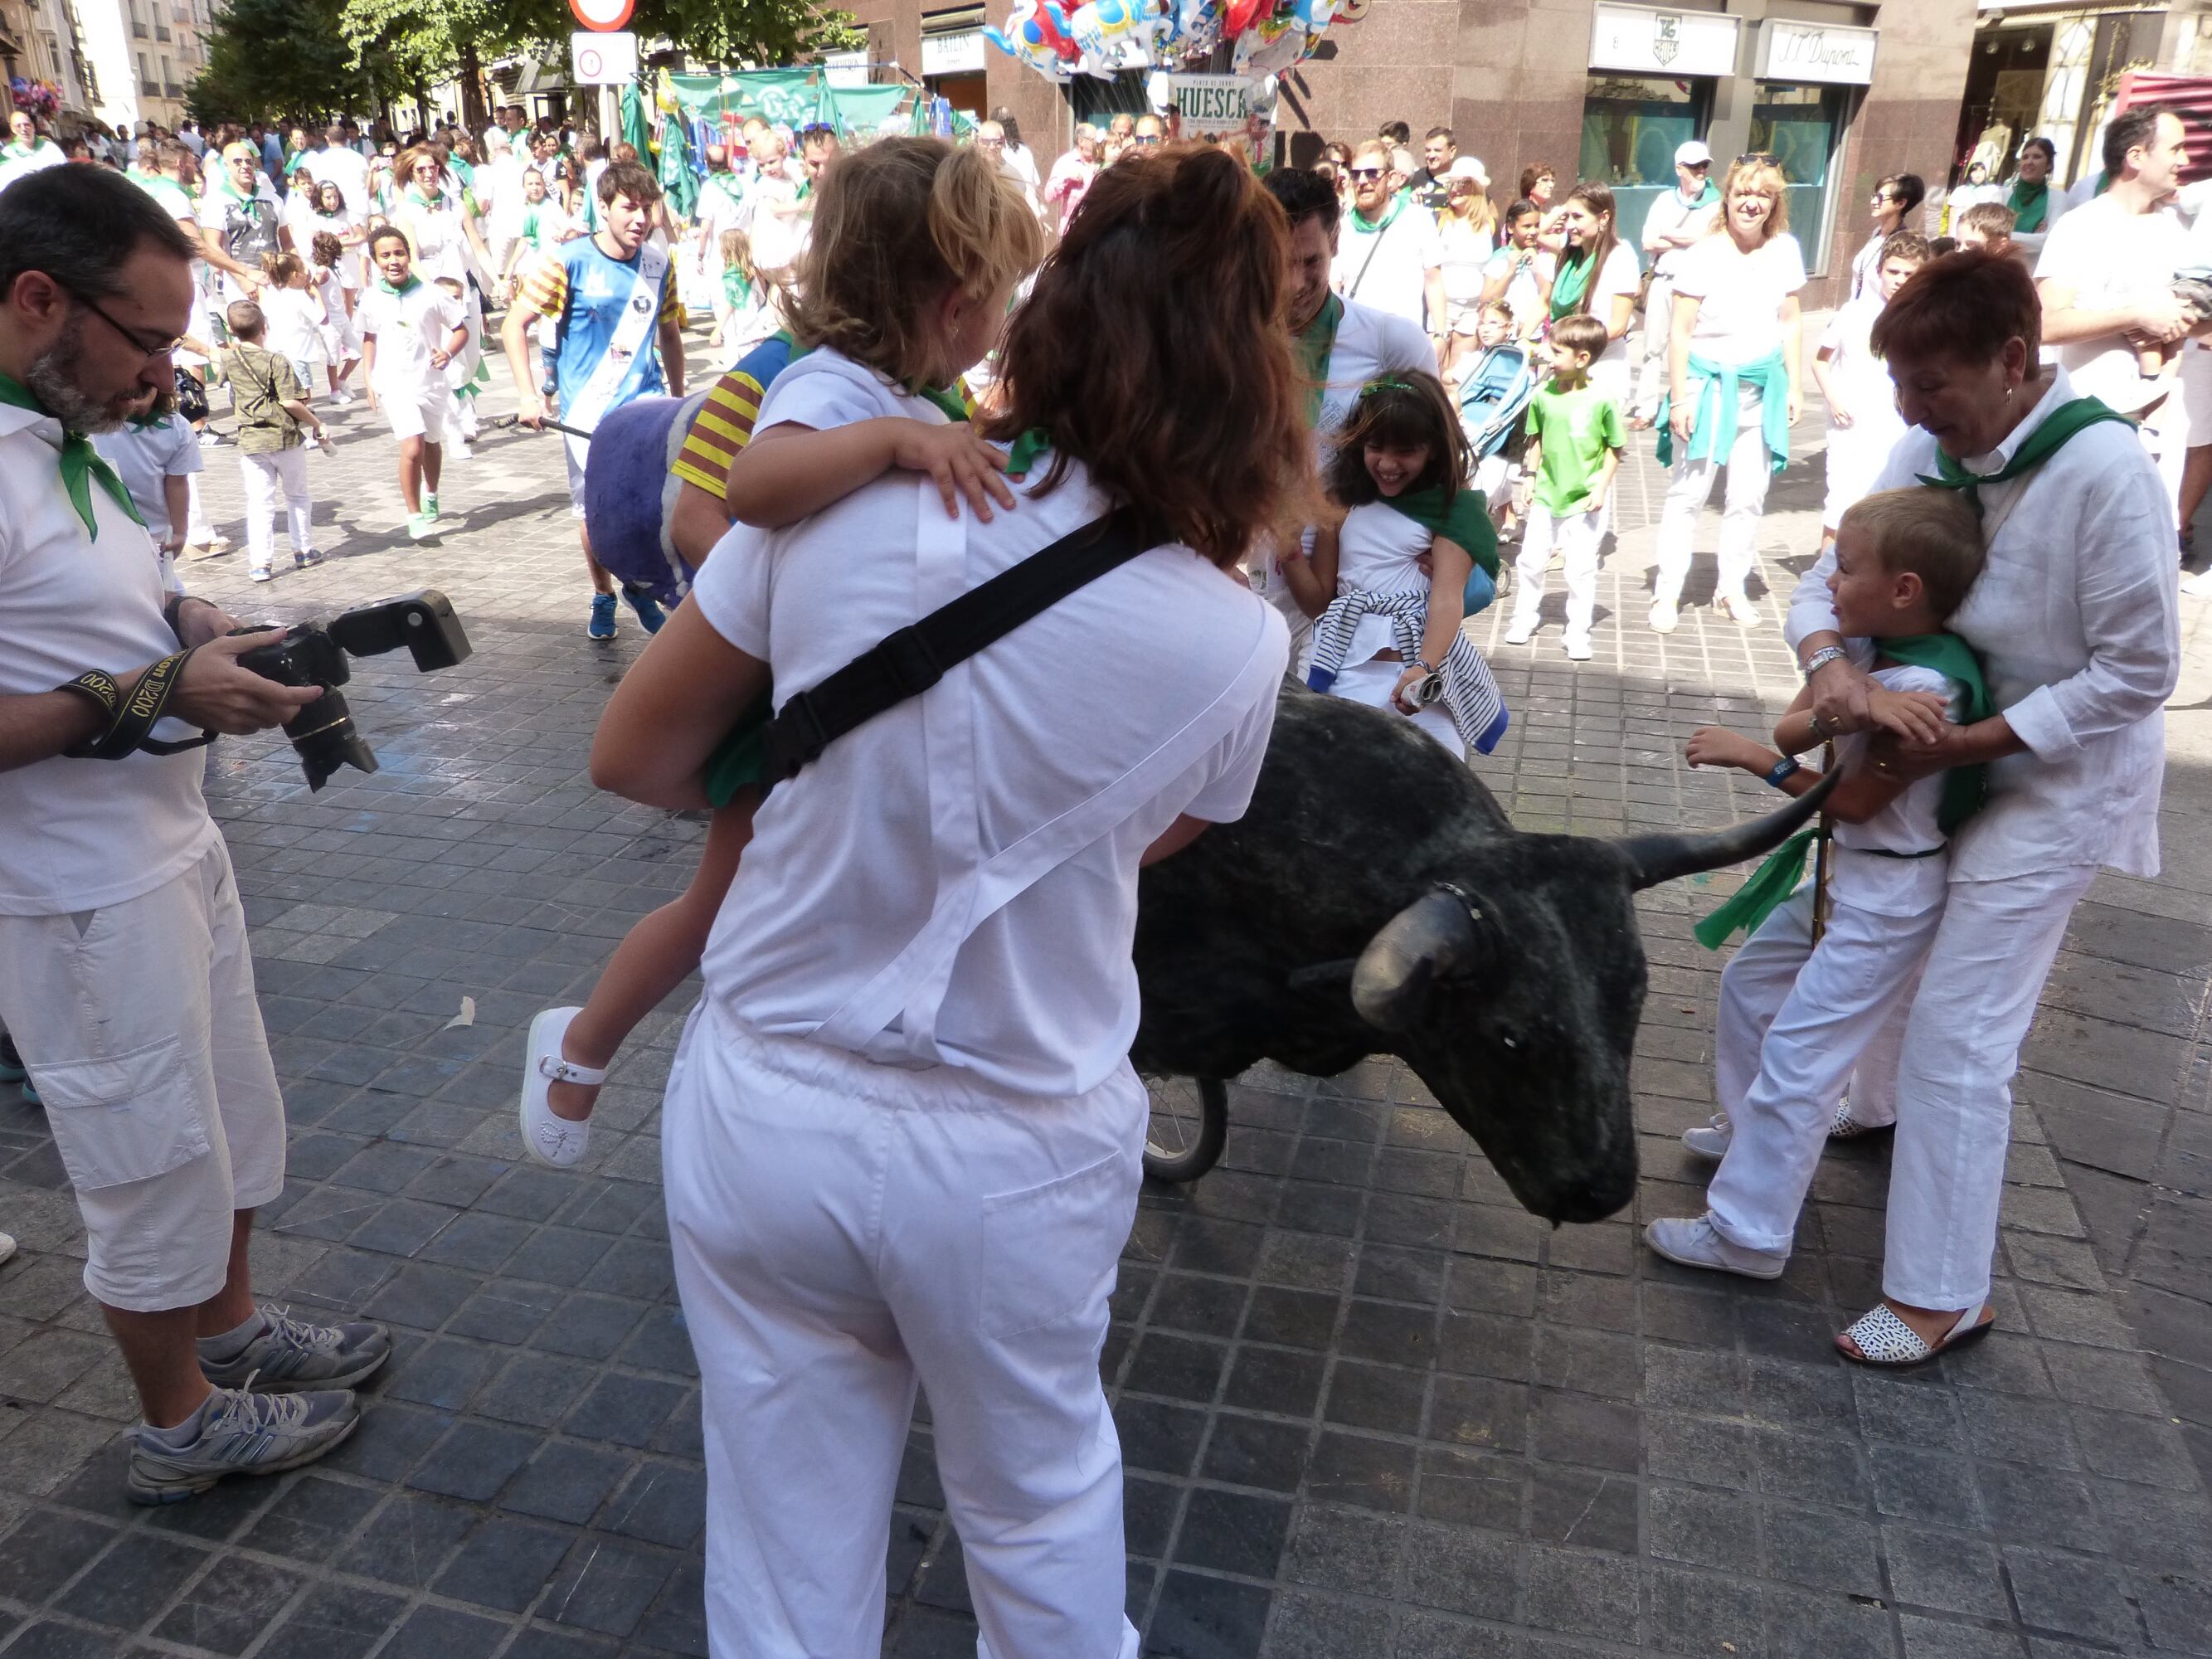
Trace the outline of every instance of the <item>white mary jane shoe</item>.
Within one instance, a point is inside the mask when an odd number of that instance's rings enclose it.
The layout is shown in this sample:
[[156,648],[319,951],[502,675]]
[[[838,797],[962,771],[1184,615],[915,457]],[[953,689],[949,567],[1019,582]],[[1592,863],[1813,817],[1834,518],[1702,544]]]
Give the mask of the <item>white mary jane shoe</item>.
[[557,1080],[593,1088],[605,1084],[606,1071],[580,1066],[563,1058],[562,1051],[567,1029],[581,1009],[571,1006],[544,1010],[534,1017],[529,1030],[519,1111],[520,1134],[526,1151],[537,1162],[556,1168],[571,1168],[582,1158],[589,1143],[588,1120],[570,1121],[555,1115],[550,1105],[550,1085]]

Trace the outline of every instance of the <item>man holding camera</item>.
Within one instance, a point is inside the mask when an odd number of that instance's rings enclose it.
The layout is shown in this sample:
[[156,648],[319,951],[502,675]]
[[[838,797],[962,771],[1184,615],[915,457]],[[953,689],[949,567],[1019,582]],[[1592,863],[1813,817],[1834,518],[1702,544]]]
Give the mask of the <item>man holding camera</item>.
[[320,693],[261,678],[237,659],[270,635],[230,637],[238,624],[212,604],[168,592],[128,494],[84,434],[114,428],[173,386],[173,349],[191,313],[192,244],[162,206],[117,173],[58,167],[20,180],[0,198],[0,613],[9,623],[0,646],[0,1013],[39,1088],[87,1227],[86,1281],[118,1345],[145,1411],[130,1456],[129,1495],[144,1504],[189,1498],[229,1474],[277,1471],[313,1460],[342,1441],[359,1420],[350,1389],[389,1358],[389,1337],[374,1324],[313,1328],[253,1303],[246,1261],[252,1212],[280,1193],[285,1155],[283,1111],[257,1004],[245,927],[228,850],[203,798],[205,733],[246,734],[283,724]]

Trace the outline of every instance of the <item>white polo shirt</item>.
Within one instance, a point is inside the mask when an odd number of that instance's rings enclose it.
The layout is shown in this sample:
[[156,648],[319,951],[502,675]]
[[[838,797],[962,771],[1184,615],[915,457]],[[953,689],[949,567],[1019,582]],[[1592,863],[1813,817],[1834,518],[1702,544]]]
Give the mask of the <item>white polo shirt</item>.
[[[144,532],[94,480],[89,493],[99,534],[89,538],[60,480],[60,422],[30,410],[0,404],[0,613],[9,623],[0,643],[0,696],[36,695],[97,668],[120,676],[177,651],[177,641],[162,618],[163,580]],[[152,891],[196,862],[218,834],[203,797],[204,750],[163,757],[137,752],[116,762],[53,757],[0,774],[0,915],[47,915],[93,910]],[[193,735],[181,722],[166,721],[155,734],[172,742]]]
[[[2075,308],[2097,312],[2141,304],[2169,290],[2176,271],[2190,261],[2191,239],[2178,214],[2163,204],[2147,214],[2130,214],[2110,194],[2100,196],[2069,212],[2051,231],[2034,269],[2037,283],[2057,281],[2072,286]],[[2124,334],[2061,343],[2051,348],[2080,394],[2113,398],[2130,392],[2140,378],[2136,350]]]
[[443,349],[453,330],[462,325],[465,304],[426,277],[416,276],[405,292],[394,294],[380,279],[364,291],[354,318],[362,337],[377,340],[374,384],[379,396],[422,402],[434,395],[441,400],[446,393],[445,370],[429,362],[432,349]]
[[[1176,544],[1146,551],[1024,624],[941,681],[848,734],[769,798],[702,961],[707,995],[723,1015],[757,1030],[842,1046],[889,1066],[957,1065],[1005,1086],[1048,1097],[1085,1092],[1125,1066],[1139,1009],[1132,954],[1139,856],[1183,812],[1220,822],[1243,815],[1263,757],[1288,647],[1282,621],[1237,578]],[[1106,505],[1077,465],[1059,489],[981,522],[948,520],[933,483],[894,471],[798,526],[770,534],[736,526],[697,575],[691,600],[724,639],[772,665],[779,702],[822,680],[883,637],[1101,514]]]

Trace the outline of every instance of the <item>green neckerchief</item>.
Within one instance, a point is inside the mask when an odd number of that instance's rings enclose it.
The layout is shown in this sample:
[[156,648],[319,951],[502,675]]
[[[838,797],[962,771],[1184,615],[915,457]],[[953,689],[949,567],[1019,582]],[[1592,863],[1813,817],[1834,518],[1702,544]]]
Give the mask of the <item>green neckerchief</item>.
[[2008,481],[2041,465],[2086,427],[2109,421],[2134,425],[2133,422],[2094,397],[2081,397],[2058,406],[2024,440],[2010,461],[1994,472],[1978,475],[1967,471],[1946,452],[1937,451],[1938,476],[1917,475],[1923,484],[1964,490],[1967,501],[1979,513],[1981,507],[1978,492],[1981,486]]
[[[1877,653],[1902,664],[1933,670],[1963,688],[1966,695],[1960,724],[1967,726],[1990,717],[1996,711],[1978,657],[1966,641],[1953,634],[1940,632],[1923,635],[1885,638],[1875,641]],[[1977,763],[1950,769],[1946,774],[1938,810],[1938,826],[1948,837],[1978,811],[1987,795],[1986,766]]]
[[1395,497],[1378,497],[1379,501],[1429,530],[1454,542],[1468,552],[1474,563],[1495,579],[1499,568],[1495,532],[1482,490],[1463,486],[1456,490],[1447,505],[1441,485],[1418,490],[1407,490]]
[[[1718,201],[1721,198],[1717,183],[1708,177],[1698,198],[1688,204],[1688,210],[1692,210]],[[1677,194],[1679,199],[1680,192],[1678,188]]]
[[1410,197],[1403,192],[1393,197],[1389,210],[1380,222],[1371,225],[1368,224],[1356,210],[1348,216],[1345,222],[1358,234],[1380,235],[1388,230],[1404,209]]
[[2007,204],[2014,216],[2014,232],[2025,234],[2039,232],[2044,228],[2048,206],[2049,185],[2047,181],[2033,185],[2015,177]]
[[952,387],[918,386],[912,389],[912,394],[930,403],[945,415],[949,422],[965,422],[970,419],[971,411],[961,386]]
[[[94,449],[87,435],[64,429],[58,453],[59,471],[66,494],[92,539],[97,540],[97,523],[90,494],[90,485],[95,479],[128,517],[143,526],[144,520],[118,475]],[[29,390],[7,375],[0,374],[0,403],[27,410],[48,418],[53,418]]]
[[1308,382],[1307,410],[1310,427],[1319,427],[1327,377],[1337,334],[1344,312],[1344,301],[1333,292],[1327,295],[1318,313],[1294,341],[1294,350]]
[[1033,428],[1025,430],[1018,436],[1010,448],[1006,469],[1010,477],[1023,477],[1033,469],[1037,456],[1053,446],[1050,433],[1042,428]]
[[422,279],[410,271],[405,283],[396,288],[385,277],[380,276],[375,285],[379,290],[396,297],[402,296],[422,286]]
[[49,140],[41,137],[27,146],[12,140],[0,145],[0,157],[12,160],[26,158],[36,154],[41,149],[53,147]]
[[229,178],[226,163],[207,173],[204,193],[210,193],[246,204],[252,209],[257,217],[264,204],[259,192],[259,179],[257,175],[255,188],[250,192],[240,191]]
[[1559,264],[1551,292],[1548,313],[1552,319],[1558,319],[1571,314],[1583,301],[1596,266],[1595,250],[1590,249],[1578,260],[1562,259]]
[[441,191],[435,198],[425,192],[419,185],[410,181],[403,192],[404,198],[428,210],[434,210],[440,207],[450,204]]
[[1747,934],[1755,932],[1771,913],[1789,898],[1803,879],[1806,859],[1816,839],[1825,833],[1824,826],[1815,826],[1799,832],[1778,848],[1730,898],[1693,926],[1693,935],[1705,949],[1718,950],[1739,928]]

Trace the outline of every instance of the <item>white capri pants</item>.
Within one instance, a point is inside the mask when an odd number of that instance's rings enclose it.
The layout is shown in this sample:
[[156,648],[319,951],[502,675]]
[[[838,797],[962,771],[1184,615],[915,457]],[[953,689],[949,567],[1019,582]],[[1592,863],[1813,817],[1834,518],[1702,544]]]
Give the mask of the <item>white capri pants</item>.
[[[1745,582],[1757,562],[1757,534],[1769,483],[1771,464],[1761,432],[1762,393],[1755,385],[1740,382],[1737,434],[1726,463],[1728,474],[1717,555],[1718,567],[1716,596],[1745,596]],[[1690,459],[1686,444],[1680,444],[1665,497],[1657,539],[1656,598],[1664,603],[1678,603],[1691,565],[1698,518],[1710,495],[1720,465],[1713,459]]]
[[255,992],[246,925],[226,845],[218,833],[192,865],[148,894],[89,911],[48,916],[0,915],[0,1024],[10,1032],[42,1098],[56,1146],[76,1192],[87,1231],[86,1289],[104,1304],[131,1311],[158,1311],[198,1305],[225,1285],[235,1212],[272,1201],[281,1194],[287,1152],[283,1109]]
[[1835,1105],[1858,1059],[1895,1012],[1905,1006],[1943,912],[1942,905],[1911,916],[1876,914],[1832,898],[1828,925],[1817,948],[1810,939],[1814,888],[1808,881],[1776,909],[1736,953],[1723,973],[1716,1044],[1717,1097],[1731,1123],[1730,1147],[1709,1187],[1708,1203],[1716,1231],[1736,1245],[1764,1251],[1790,1251],[1803,1200],[1826,1141]]
[[886,1589],[885,1537],[918,1382],[929,1397],[939,1471],[963,1549],[983,1659],[1135,1659],[1139,1640],[1127,1617],[1121,1451],[1098,1371],[1118,1259],[1134,1216],[1147,1096],[1127,1066],[1085,1096],[1056,1100],[1022,1096],[958,1069],[877,1066],[843,1049],[748,1031],[702,1002],[690,1017],[672,1070],[664,1115],[664,1176],[676,1274],[702,1380],[708,1503],[707,1599],[712,1659],[878,1659]]
[[2095,876],[2094,867],[2081,865],[1985,881],[1954,878],[1905,1031],[1898,1077],[1898,1109],[1887,1214],[1884,1291],[1910,1306],[1964,1310],[1987,1298],[2012,1118],[2010,1080],[2071,913]]
[[307,475],[307,453],[304,447],[270,453],[240,454],[240,460],[246,503],[249,564],[255,568],[266,568],[273,562],[275,504],[280,490],[285,505],[289,546],[296,553],[313,550],[312,502]]
[[1592,630],[1602,527],[1601,509],[1556,516],[1542,506],[1532,503],[1523,532],[1522,547],[1516,561],[1517,580],[1511,631],[1533,631],[1538,623],[1547,583],[1547,567],[1555,541],[1563,556],[1566,605],[1565,639],[1587,642]]

